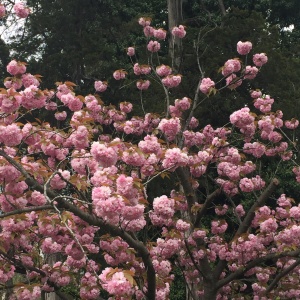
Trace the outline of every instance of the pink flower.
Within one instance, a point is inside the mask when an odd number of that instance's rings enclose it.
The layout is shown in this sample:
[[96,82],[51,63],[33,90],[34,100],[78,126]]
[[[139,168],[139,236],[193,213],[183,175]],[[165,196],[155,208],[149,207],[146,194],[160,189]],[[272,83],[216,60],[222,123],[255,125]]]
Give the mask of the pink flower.
[[117,70],[113,73],[113,75],[114,79],[117,80],[125,79],[127,72],[125,70],[121,69]]
[[162,119],[158,126],[158,130],[159,129],[167,136],[169,140],[173,140],[178,132],[179,132],[181,128],[180,119],[176,117],[175,118],[167,119]]
[[148,65],[141,65],[137,63],[135,63],[133,67],[134,74],[138,76],[141,75],[149,75],[147,74],[151,73],[151,67]]
[[15,4],[13,8],[14,10],[14,11],[18,17],[23,18],[27,18],[30,13],[30,10],[27,6],[26,8],[22,2],[19,2]]
[[255,54],[253,57],[253,61],[256,66],[260,67],[266,63],[267,63],[268,59],[268,58],[265,53],[261,53],[259,54]]
[[127,102],[121,102],[120,105],[120,110],[125,113],[128,113],[132,111],[133,105],[131,103]]
[[267,220],[263,221],[260,225],[260,231],[264,233],[268,233],[275,232],[277,230],[278,226],[276,220],[273,218],[268,218]]
[[108,147],[108,146],[104,144],[100,144],[99,142],[93,142],[91,148],[91,154],[95,159],[95,160],[99,162],[101,166],[105,167],[109,167],[113,165],[117,162],[118,158],[116,151],[111,147]]
[[12,125],[4,126],[0,126],[0,142],[5,144],[5,145],[10,147],[13,146],[19,145],[21,141],[23,136],[21,129],[15,124],[10,124]]
[[148,37],[152,37],[154,35],[154,31],[155,29],[153,27],[149,26],[145,26],[143,30],[145,36]]
[[181,75],[168,75],[168,76],[162,79],[162,82],[166,87],[171,88],[178,86],[181,82]]
[[297,119],[293,118],[293,119],[286,121],[285,120],[285,125],[288,129],[292,129],[292,130],[296,129],[299,125],[299,121]]
[[155,29],[153,33],[153,36],[158,39],[163,40],[165,40],[166,36],[166,31],[164,29],[160,28],[159,29]]
[[172,35],[175,37],[181,38],[185,37],[186,33],[185,29],[183,25],[179,25],[178,27],[174,27],[172,30]]
[[6,9],[4,5],[0,4],[0,18],[4,17],[6,13]]
[[156,41],[150,40],[147,46],[148,51],[153,52],[157,52],[159,51],[161,46],[160,47],[160,43]]
[[201,92],[207,95],[210,93],[211,89],[215,87],[215,82],[213,81],[209,78],[203,78],[202,80],[199,88]]
[[167,169],[168,168],[176,167],[181,166],[186,166],[188,163],[188,158],[187,154],[182,151],[178,148],[171,148],[173,149],[168,149],[165,154],[165,157],[162,163],[163,168]]
[[25,63],[14,60],[12,60],[7,66],[7,72],[14,76],[15,75],[24,74],[26,71],[26,67]]
[[239,60],[237,59],[230,59],[226,61],[222,70],[222,74],[225,76],[227,76],[235,72],[239,72],[241,69],[241,64]]
[[95,90],[98,92],[104,92],[107,88],[107,82],[103,81],[105,82],[99,81],[95,81],[94,86]]
[[130,56],[134,56],[135,54],[135,48],[133,47],[128,47],[127,50],[127,55]]
[[250,180],[252,179],[246,178],[242,178],[240,181],[239,185],[240,189],[244,192],[252,192],[254,189],[254,185],[252,181]]
[[241,55],[246,55],[251,51],[252,47],[252,43],[248,41],[244,42],[239,41],[237,44],[237,52]]
[[171,67],[165,65],[161,65],[157,67],[156,68],[156,73],[160,76],[162,77],[170,75],[172,72],[172,71]]
[[261,97],[262,96],[262,92],[259,90],[255,90],[251,91],[251,97],[255,99]]
[[66,111],[61,111],[63,112],[59,112],[55,113],[55,118],[60,121],[62,121],[66,119],[67,115]]
[[139,90],[146,90],[148,89],[150,85],[150,81],[148,80],[138,80],[136,84],[136,85]]
[[149,26],[151,23],[151,18],[146,17],[143,17],[139,18],[138,22],[141,26],[146,27],[144,26]]
[[24,86],[26,88],[32,85],[37,86],[37,88],[40,84],[40,82],[38,78],[29,73],[27,73],[22,75],[22,83]]
[[255,67],[250,66],[246,66],[244,76],[245,79],[250,79],[250,80],[255,78],[258,73],[258,69]]
[[235,210],[238,216],[241,217],[245,215],[245,211],[242,205],[240,203],[238,206],[237,205]]

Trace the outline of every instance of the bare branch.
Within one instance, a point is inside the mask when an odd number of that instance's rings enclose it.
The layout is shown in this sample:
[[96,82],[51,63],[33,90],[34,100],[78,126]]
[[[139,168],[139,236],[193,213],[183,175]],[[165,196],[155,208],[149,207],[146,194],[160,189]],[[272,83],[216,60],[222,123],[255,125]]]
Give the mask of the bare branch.
[[39,211],[51,209],[55,209],[50,205],[46,205],[42,206],[35,206],[23,208],[24,209],[19,209],[12,211],[6,213],[0,214],[0,219],[7,217],[30,212],[35,211]]

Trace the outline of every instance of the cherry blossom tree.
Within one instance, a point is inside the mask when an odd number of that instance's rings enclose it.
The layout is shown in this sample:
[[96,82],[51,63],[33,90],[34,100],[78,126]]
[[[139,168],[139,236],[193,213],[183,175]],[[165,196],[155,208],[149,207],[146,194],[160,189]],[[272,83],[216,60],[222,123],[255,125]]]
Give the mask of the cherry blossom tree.
[[[148,41],[146,47],[150,63],[139,62],[134,54],[139,50],[130,47],[126,50],[132,62],[132,70],[119,69],[113,72],[114,80],[134,82],[141,95],[150,91],[152,84],[160,85],[165,93],[166,112],[144,112],[144,116],[133,116],[133,104],[123,101],[116,107],[103,103],[101,96],[109,86],[109,82],[101,80],[95,82],[95,94],[76,95],[75,84],[71,82],[58,83],[55,90],[40,89],[40,77],[26,72],[26,63],[14,60],[7,65],[8,74],[0,93],[0,182],[1,186],[0,205],[0,285],[14,289],[10,299],[39,299],[53,291],[62,299],[68,299],[67,286],[74,286],[80,299],[99,299],[103,293],[112,299],[168,299],[175,269],[181,271],[187,290],[187,299],[284,299],[300,298],[299,266],[300,208],[288,194],[278,193],[281,182],[277,177],[278,168],[287,168],[295,174],[295,181],[300,182],[300,168],[293,159],[297,151],[294,133],[300,122],[296,119],[284,120],[282,111],[272,112],[273,97],[254,89],[249,95],[249,105],[231,113],[228,124],[216,129],[208,124],[200,129],[197,113],[206,100],[224,89],[234,89],[255,77],[268,59],[265,53],[252,54],[252,45],[249,41],[237,42],[237,57],[224,62],[219,78],[200,78],[193,98],[171,99],[170,90],[176,88],[184,78],[170,67],[159,63],[160,40],[165,38],[167,32],[151,27],[151,19],[141,18],[139,22]],[[177,38],[185,38],[186,29],[180,24],[167,33]],[[173,183],[164,192],[156,195],[153,189],[164,180]],[[264,172],[261,166],[269,159],[275,161],[275,169]],[[46,110],[52,117],[47,123],[36,116]],[[26,6],[18,5],[15,12],[25,18]],[[59,257],[53,264],[49,263],[52,256]]]

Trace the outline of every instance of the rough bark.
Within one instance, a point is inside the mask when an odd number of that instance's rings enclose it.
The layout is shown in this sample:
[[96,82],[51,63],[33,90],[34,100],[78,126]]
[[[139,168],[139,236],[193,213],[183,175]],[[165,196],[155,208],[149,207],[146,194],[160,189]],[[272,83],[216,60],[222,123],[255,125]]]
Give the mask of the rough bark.
[[[182,6],[183,0],[168,0],[168,27],[170,32],[172,31],[173,27],[177,26],[181,24],[183,20],[182,11]],[[180,38],[175,38],[171,35],[170,34],[169,47],[169,54],[171,58],[172,62],[172,68],[177,72],[179,71],[181,63],[182,53],[182,42]]]

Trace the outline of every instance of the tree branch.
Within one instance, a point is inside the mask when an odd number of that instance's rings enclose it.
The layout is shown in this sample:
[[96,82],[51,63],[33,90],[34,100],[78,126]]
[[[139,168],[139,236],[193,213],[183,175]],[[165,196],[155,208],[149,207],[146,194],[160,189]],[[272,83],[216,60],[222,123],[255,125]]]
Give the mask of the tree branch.
[[238,237],[242,234],[246,232],[247,232],[255,215],[255,212],[257,208],[263,206],[265,202],[271,195],[279,184],[279,181],[275,178],[274,178],[263,192],[258,199],[252,206],[245,217],[243,221],[240,225],[233,239],[233,240]]
[[207,197],[201,209],[198,213],[196,217],[196,219],[194,223],[194,228],[197,228],[199,226],[201,219],[204,215],[214,199],[222,192],[220,191],[222,190],[218,189],[214,191],[214,192],[207,196]]
[[50,205],[46,205],[42,206],[36,206],[28,207],[21,209],[19,209],[12,211],[6,213],[0,214],[0,219],[10,216],[17,215],[17,214],[21,214],[34,211],[40,211],[50,209],[55,209]]
[[241,278],[244,274],[245,273],[252,268],[269,260],[275,260],[275,261],[283,257],[295,257],[299,256],[300,252],[300,248],[299,250],[293,251],[288,251],[277,254],[275,253],[269,254],[262,257],[260,257],[251,261],[245,266],[241,267],[237,270],[226,277],[222,279],[217,282],[217,289],[218,289],[229,283],[234,280]]
[[195,191],[192,186],[190,179],[190,175],[188,169],[182,167],[178,167],[175,172],[179,178],[181,184],[183,188],[185,196],[187,200],[188,206],[188,211],[190,219],[193,220],[194,218],[193,214],[192,213],[192,207],[196,202],[197,204],[197,197]]
[[294,263],[287,268],[285,269],[277,275],[268,287],[265,292],[266,296],[272,289],[274,289],[277,284],[280,280],[281,279],[288,274],[295,268],[300,264],[300,258],[298,258]]

